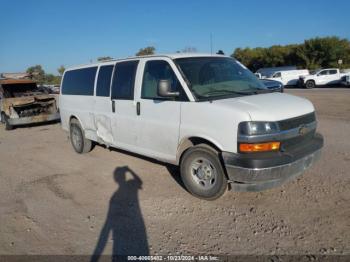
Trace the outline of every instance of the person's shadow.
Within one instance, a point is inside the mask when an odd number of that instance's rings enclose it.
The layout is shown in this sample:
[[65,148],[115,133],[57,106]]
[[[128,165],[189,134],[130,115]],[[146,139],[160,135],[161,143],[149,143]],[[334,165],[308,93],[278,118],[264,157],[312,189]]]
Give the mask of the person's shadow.
[[[90,261],[98,261],[107,243],[110,233],[112,234],[113,248],[112,252],[113,260],[117,260],[116,256],[134,255],[149,255],[148,243],[145,226],[139,204],[138,195],[138,190],[142,188],[142,181],[129,167],[125,166],[116,168],[114,172],[114,179],[119,186],[118,190],[113,195],[110,200],[109,208],[106,220],[101,232],[93,254]],[[127,174],[131,175],[132,179],[127,180]]]

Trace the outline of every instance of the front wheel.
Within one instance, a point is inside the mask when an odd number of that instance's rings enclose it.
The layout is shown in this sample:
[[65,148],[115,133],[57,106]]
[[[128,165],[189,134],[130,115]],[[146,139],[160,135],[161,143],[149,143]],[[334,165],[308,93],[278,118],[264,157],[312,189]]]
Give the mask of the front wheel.
[[305,85],[307,89],[311,89],[315,87],[315,82],[311,80],[308,80]]
[[5,124],[5,130],[13,130],[14,128],[14,126],[10,124],[8,119],[10,118],[4,113],[1,113],[1,122]]
[[215,200],[224,194],[227,188],[227,180],[220,162],[218,152],[206,145],[197,145],[187,150],[184,154],[181,161],[180,166],[181,177],[186,188],[191,193],[197,197],[208,200]]
[[71,143],[74,149],[77,153],[87,153],[91,151],[92,147],[92,141],[88,139],[86,139],[84,135],[83,130],[78,120],[74,119],[72,119],[70,125],[70,137]]

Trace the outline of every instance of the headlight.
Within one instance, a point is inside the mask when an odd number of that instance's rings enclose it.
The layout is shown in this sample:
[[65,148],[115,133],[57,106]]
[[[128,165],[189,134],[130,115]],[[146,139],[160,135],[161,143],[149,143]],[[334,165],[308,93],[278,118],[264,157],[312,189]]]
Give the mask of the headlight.
[[249,122],[241,122],[239,125],[239,134],[242,135],[261,135],[266,134],[275,133],[279,131],[278,124],[274,122],[265,122],[255,121],[251,121]]

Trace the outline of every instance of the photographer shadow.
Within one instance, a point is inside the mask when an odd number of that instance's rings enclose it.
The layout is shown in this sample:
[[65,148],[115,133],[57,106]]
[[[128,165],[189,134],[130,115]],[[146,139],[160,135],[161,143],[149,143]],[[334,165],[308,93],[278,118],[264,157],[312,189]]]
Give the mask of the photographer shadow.
[[[110,200],[109,207],[106,220],[102,229],[93,254],[90,261],[98,261],[106,245],[110,234],[112,234],[113,248],[112,250],[113,260],[118,261],[121,259],[116,256],[137,255],[149,255],[149,251],[146,230],[139,204],[138,192],[142,187],[142,181],[129,167],[125,166],[116,168],[114,172],[114,180],[119,186],[117,191],[112,196]],[[131,175],[132,178],[127,180],[127,174]]]

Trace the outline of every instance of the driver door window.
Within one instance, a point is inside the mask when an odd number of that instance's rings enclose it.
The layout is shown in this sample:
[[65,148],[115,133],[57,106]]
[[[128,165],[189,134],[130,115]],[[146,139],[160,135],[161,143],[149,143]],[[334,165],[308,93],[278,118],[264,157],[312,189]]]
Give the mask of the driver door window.
[[[160,97],[157,92],[158,84],[159,80],[169,80],[171,84],[171,91],[176,93],[176,91],[180,92],[180,97],[175,99],[182,101],[186,100],[186,96],[183,90],[181,85],[176,76],[169,63],[163,60],[155,60],[153,61],[148,61],[145,66],[142,85],[141,98],[144,99],[150,99],[169,100],[169,98]],[[170,99],[173,100],[173,98]]]

